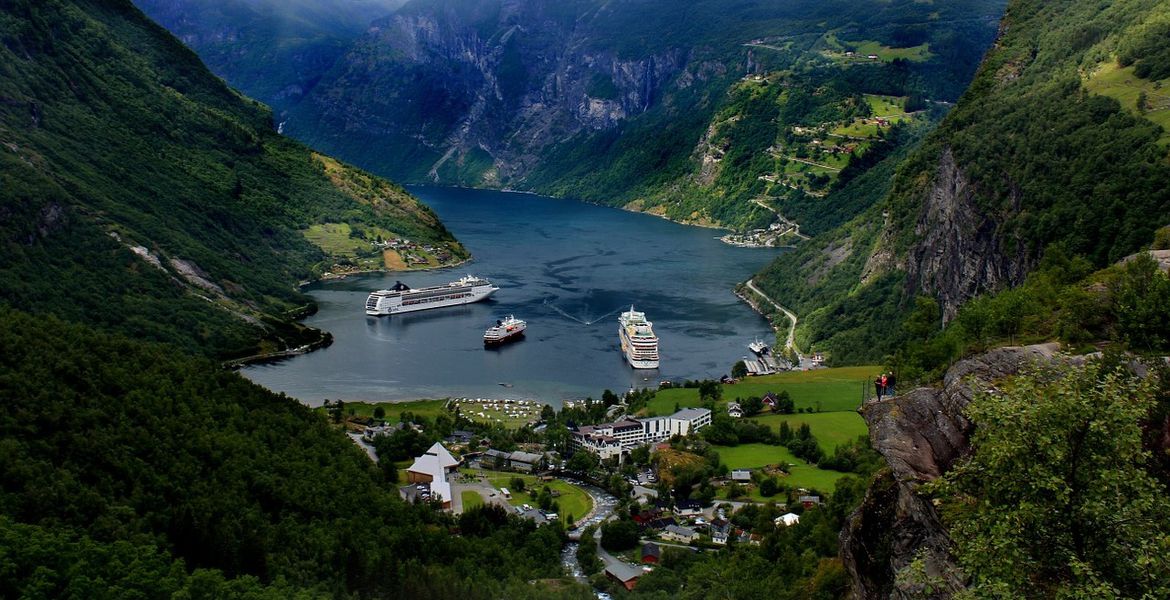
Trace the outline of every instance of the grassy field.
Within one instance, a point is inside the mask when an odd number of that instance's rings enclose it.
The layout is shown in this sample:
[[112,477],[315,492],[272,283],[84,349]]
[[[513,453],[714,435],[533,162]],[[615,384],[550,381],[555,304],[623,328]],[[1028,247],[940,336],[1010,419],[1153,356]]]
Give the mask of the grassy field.
[[[1113,61],[1109,61],[1096,68],[1085,82],[1085,87],[1091,92],[1116,99],[1130,114],[1137,114],[1162,126],[1163,134],[1158,142],[1163,145],[1170,145],[1170,79],[1155,82],[1138,78],[1133,72],[1133,67],[1121,68]],[[1139,112],[1137,105],[1138,96],[1144,92],[1147,98],[1147,106],[1144,114]]]
[[793,414],[789,415],[773,414],[765,414],[751,418],[751,420],[766,424],[778,430],[781,422],[787,422],[794,431],[803,423],[807,423],[823,451],[830,455],[837,446],[854,441],[857,437],[867,435],[867,427],[861,415],[855,412],[829,412],[823,413]]
[[[722,400],[717,406],[721,408],[729,400],[763,395],[768,392],[788,391],[797,408],[819,408],[822,412],[845,411],[855,411],[860,404],[863,383],[867,385],[882,368],[875,366],[861,366],[786,372],[767,376],[748,378],[737,384],[723,385]],[[700,406],[698,388],[672,388],[659,391],[647,407],[647,414],[666,415],[673,413],[676,402],[680,408]]]
[[376,407],[381,406],[385,412],[385,419],[392,422],[398,421],[403,412],[409,412],[432,419],[439,414],[446,414],[445,405],[446,399],[439,399],[435,400],[421,400],[402,402],[381,402],[377,403],[352,401],[345,401],[345,414],[358,417],[367,418],[372,417]]
[[[837,480],[847,475],[836,471],[822,470],[807,464],[793,456],[787,449],[781,446],[771,446],[763,444],[746,444],[733,447],[717,446],[712,447],[719,453],[721,461],[733,469],[752,469],[775,464],[785,465],[791,475],[782,479],[783,483],[793,488],[814,488],[826,493],[831,493]],[[770,499],[759,496],[758,491],[753,491],[751,495],[755,500],[766,501]]]
[[[592,509],[592,498],[582,489],[561,480],[556,480],[549,482],[541,482],[537,477],[523,474],[467,469],[461,469],[464,473],[485,475],[490,485],[498,489],[506,486],[512,495],[510,505],[519,506],[526,504],[533,506],[537,505],[535,494],[546,484],[555,492],[559,492],[560,496],[555,499],[560,509],[558,513],[562,519],[571,518],[577,521]],[[516,477],[523,479],[525,483],[526,492],[518,492],[512,488],[511,480]]]
[[[876,55],[880,61],[889,62],[898,59],[902,59],[914,62],[924,62],[930,59],[933,55],[930,51],[929,44],[924,44],[912,47],[896,48],[885,46],[876,41],[870,40],[844,42],[837,39],[836,35],[831,34],[823,38],[827,48],[824,53],[828,58],[841,63],[851,63],[868,62],[868,55]],[[844,53],[848,50],[854,51],[854,56],[848,56]]]
[[304,237],[328,253],[335,256],[354,257],[359,250],[367,249],[371,246],[368,242],[350,237],[352,232],[350,225],[346,223],[327,223],[313,225],[303,232]]
[[902,97],[886,96],[869,94],[865,94],[865,98],[871,107],[873,116],[878,117],[887,117],[895,115],[900,115],[905,113],[905,103],[906,99]]
[[479,493],[473,490],[464,490],[461,494],[462,506],[464,511],[467,511],[483,504],[483,499]]
[[928,44],[923,44],[918,46],[902,48],[894,48],[883,45],[875,41],[864,41],[862,42],[854,42],[855,53],[863,57],[873,54],[878,56],[880,60],[885,62],[902,59],[914,62],[925,62],[932,57]]

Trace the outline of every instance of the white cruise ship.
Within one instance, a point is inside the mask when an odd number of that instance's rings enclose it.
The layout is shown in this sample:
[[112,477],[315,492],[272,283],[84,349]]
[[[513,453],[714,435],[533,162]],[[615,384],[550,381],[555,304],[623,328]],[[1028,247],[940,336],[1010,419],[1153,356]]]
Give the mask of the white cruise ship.
[[457,281],[444,285],[413,289],[398,281],[392,289],[375,291],[368,296],[366,303],[366,314],[373,316],[391,315],[430,309],[467,304],[484,300],[499,289],[486,280],[471,276],[465,276]]
[[621,314],[619,318],[619,333],[622,351],[630,365],[636,369],[657,369],[659,364],[658,339],[653,332],[652,323],[646,320],[645,313],[635,311],[631,304],[630,310]]

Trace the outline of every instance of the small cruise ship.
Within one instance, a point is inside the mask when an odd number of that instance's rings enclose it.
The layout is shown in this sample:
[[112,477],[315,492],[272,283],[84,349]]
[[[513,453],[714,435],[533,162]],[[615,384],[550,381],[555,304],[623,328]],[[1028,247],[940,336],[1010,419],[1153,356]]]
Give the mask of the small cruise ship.
[[653,331],[652,323],[646,320],[645,313],[635,311],[632,304],[630,310],[621,314],[619,318],[619,334],[622,351],[630,365],[636,369],[657,369],[659,364],[658,339]]
[[770,348],[768,344],[756,338],[753,342],[748,345],[749,349],[755,354],[759,356],[763,356],[770,353]]
[[400,282],[388,290],[373,291],[368,297],[365,305],[367,315],[382,316],[474,303],[486,299],[499,289],[486,280],[472,276],[465,276],[458,280],[444,285],[413,289]]
[[485,346],[499,345],[523,337],[526,327],[526,322],[511,315],[506,318],[501,320],[497,320],[494,326],[489,328],[485,331],[483,339]]

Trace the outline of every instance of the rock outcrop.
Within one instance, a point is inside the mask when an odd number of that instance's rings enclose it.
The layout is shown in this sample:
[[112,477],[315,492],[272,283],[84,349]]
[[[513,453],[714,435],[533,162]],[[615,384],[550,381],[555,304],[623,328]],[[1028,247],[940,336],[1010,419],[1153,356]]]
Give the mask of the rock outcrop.
[[[976,202],[976,189],[950,149],[945,149],[940,157],[934,179],[925,194],[914,232],[916,242],[909,252],[907,285],[911,294],[926,294],[937,298],[943,310],[944,321],[953,318],[962,304],[979,294],[1019,284],[1032,266],[1019,240],[1006,238],[1001,229],[1002,217],[995,218],[980,211]],[[1013,203],[1016,210],[1020,208],[1017,199]]]
[[918,487],[945,473],[968,451],[972,425],[963,412],[976,394],[1036,361],[1051,360],[1059,349],[1056,343],[1030,346],[1000,348],[959,362],[949,369],[940,388],[919,388],[898,396],[868,403],[862,408],[874,447],[885,459],[889,468],[873,482],[861,507],[857,509],[842,533],[842,559],[853,581],[854,598],[862,599],[949,598],[964,586],[964,579],[951,553],[951,541],[932,502],[918,494]]

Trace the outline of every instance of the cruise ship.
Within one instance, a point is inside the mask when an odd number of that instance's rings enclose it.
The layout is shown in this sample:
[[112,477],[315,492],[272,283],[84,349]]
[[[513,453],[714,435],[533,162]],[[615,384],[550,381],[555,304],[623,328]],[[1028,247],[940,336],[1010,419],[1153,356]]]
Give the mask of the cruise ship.
[[506,318],[501,320],[497,320],[495,325],[486,330],[483,338],[485,346],[502,344],[519,338],[523,336],[526,329],[526,322],[510,315]]
[[621,314],[619,318],[619,333],[622,351],[630,365],[636,369],[657,369],[659,364],[658,339],[653,332],[652,323],[646,320],[645,313],[635,311],[631,304],[630,310]]
[[465,276],[458,280],[445,285],[412,289],[399,281],[390,290],[379,290],[370,294],[366,302],[366,314],[373,316],[390,315],[472,303],[484,300],[499,289],[486,280],[471,276]]

